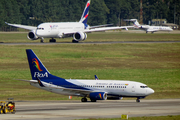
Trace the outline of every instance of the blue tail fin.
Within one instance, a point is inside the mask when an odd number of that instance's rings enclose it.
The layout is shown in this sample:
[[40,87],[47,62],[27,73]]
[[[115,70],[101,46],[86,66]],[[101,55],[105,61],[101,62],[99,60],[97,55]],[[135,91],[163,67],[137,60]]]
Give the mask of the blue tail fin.
[[88,0],[87,4],[86,5],[83,13],[79,22],[81,22],[85,24],[86,27],[87,25],[87,24],[89,13],[90,4],[90,0]]
[[97,76],[98,75],[93,75],[95,76],[95,80],[99,80]]
[[37,80],[37,78],[46,79],[54,79],[58,78],[58,77],[51,75],[49,72],[39,59],[36,55],[31,49],[27,49],[26,51],[28,60],[31,73],[32,78],[33,80]]

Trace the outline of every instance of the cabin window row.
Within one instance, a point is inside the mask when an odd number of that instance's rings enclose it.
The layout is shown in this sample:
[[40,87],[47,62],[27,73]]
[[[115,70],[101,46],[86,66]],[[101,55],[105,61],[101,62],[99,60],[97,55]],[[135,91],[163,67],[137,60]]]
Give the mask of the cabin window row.
[[[99,86],[85,85],[81,85],[77,86],[73,85],[62,85],[62,87],[87,87],[91,88],[89,87],[93,88],[91,87],[96,88],[105,88],[105,86]],[[126,86],[107,86],[107,88],[126,88]]]

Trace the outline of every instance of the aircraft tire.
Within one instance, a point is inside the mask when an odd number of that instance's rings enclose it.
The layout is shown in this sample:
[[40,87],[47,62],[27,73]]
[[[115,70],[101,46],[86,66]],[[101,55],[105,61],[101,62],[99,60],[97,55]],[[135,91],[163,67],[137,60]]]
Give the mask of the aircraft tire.
[[87,98],[83,98],[82,97],[81,102],[87,102]]
[[44,40],[40,40],[41,43],[44,43]]
[[140,101],[140,99],[136,99],[136,102],[139,103]]
[[50,39],[49,42],[56,42],[56,39]]
[[79,43],[79,41],[73,40],[72,39],[72,43]]

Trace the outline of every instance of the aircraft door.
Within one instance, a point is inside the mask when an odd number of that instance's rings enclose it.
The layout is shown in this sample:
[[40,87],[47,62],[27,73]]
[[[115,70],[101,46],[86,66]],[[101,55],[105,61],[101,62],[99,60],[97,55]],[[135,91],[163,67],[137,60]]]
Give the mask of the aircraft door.
[[136,86],[134,84],[132,87],[132,92],[136,92],[135,91]]

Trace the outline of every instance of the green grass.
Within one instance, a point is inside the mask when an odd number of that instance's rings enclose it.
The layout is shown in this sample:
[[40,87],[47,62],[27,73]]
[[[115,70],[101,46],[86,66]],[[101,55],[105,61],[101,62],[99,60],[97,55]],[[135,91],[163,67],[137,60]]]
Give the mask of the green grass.
[[[84,41],[82,42],[96,42],[113,41],[179,41],[180,35],[180,34],[173,34],[166,32],[168,33],[157,33],[153,34],[137,33],[129,33],[125,32],[121,31],[123,32],[100,32],[87,34],[88,36],[88,38]],[[15,42],[29,42],[31,43],[38,42],[41,40],[29,40],[27,37],[28,32],[14,32],[10,33],[6,32],[0,32],[0,42],[8,43]],[[57,37],[57,42],[71,42],[72,40],[72,38],[58,39]],[[45,42],[49,42],[49,38],[45,38],[44,40]]]
[[[94,79],[95,74],[101,79],[124,80],[128,80],[141,82],[146,84],[155,90],[154,94],[147,97],[147,99],[177,98],[180,98],[180,63],[179,65],[180,57],[180,43],[161,43],[155,44],[150,44],[70,44],[48,45],[41,45],[37,46],[29,45],[0,45],[1,49],[0,54],[0,100],[4,100],[9,97],[13,97],[17,100],[67,100],[69,96],[66,96],[50,93],[33,87],[29,85],[29,83],[13,80],[14,79],[31,79],[27,58],[25,51],[25,49],[33,49],[38,56],[51,73],[55,75],[60,77],[70,79],[68,78],[89,79]],[[17,37],[15,33],[11,33],[2,34],[8,42],[12,42],[13,38]],[[134,36],[136,34],[123,35],[125,34],[121,33],[122,37],[124,35],[124,39],[129,39],[131,36],[132,41],[137,39],[140,40],[140,35]],[[94,40],[96,36],[105,35],[104,33],[96,33],[89,37]],[[175,34],[169,35],[168,33],[167,40],[172,40]],[[144,34],[144,38],[151,39],[150,34]],[[163,34],[154,34],[157,38]],[[112,41],[116,41],[117,38],[112,38]],[[99,40],[104,42],[104,38]],[[113,33],[112,36],[115,34],[121,34],[119,33]],[[80,98],[73,97],[75,100]],[[25,37],[25,41],[29,41]],[[108,33],[109,37],[112,35]],[[121,38],[117,40],[122,40]]]
[[[129,120],[179,120],[180,119],[180,115],[176,116],[172,116],[170,115],[168,116],[162,116],[148,117],[131,117],[127,119]],[[83,120],[123,120],[120,118],[111,118],[107,119],[105,118],[93,119],[95,118],[92,118],[88,119],[80,119]]]

